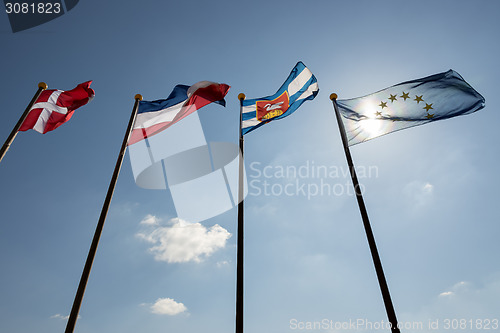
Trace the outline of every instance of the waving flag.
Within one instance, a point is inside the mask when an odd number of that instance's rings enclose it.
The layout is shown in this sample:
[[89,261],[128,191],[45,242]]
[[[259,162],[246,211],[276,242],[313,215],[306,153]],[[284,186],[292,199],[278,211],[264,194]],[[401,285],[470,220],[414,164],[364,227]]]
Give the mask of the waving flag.
[[43,91],[32,107],[28,115],[18,131],[26,131],[32,129],[43,134],[53,130],[69,120],[72,117],[74,110],[86,104],[92,100],[95,94],[94,90],[90,88],[91,80],[78,85],[76,88],[68,91],[56,90],[52,89]]
[[454,70],[449,71],[419,79],[405,82],[366,96],[352,99],[338,100],[337,104],[340,112],[342,114],[348,140],[350,146],[396,131],[434,121],[472,113],[484,107],[485,99],[473,88]]
[[141,101],[139,105],[139,109],[128,144],[131,145],[164,130],[207,104],[214,102],[225,106],[225,102],[224,98],[230,88],[227,84],[223,84],[207,81],[201,81],[191,86],[181,85],[176,86],[167,99],[152,101]]
[[191,86],[177,85],[167,99],[150,102],[140,102],[133,133],[128,146],[131,165],[136,184],[144,189],[169,190],[178,217],[193,222],[199,222],[225,212],[238,204],[238,177],[233,176],[238,173],[240,154],[237,144],[226,142],[210,142],[206,139],[202,123],[196,110],[212,102],[225,105],[224,98],[230,87],[225,84],[204,81]]
[[244,100],[242,106],[242,133],[243,135],[257,128],[270,121],[283,118],[294,112],[304,101],[314,99],[319,90],[316,78],[306,66],[302,62],[298,62],[283,85],[274,95],[258,99]]

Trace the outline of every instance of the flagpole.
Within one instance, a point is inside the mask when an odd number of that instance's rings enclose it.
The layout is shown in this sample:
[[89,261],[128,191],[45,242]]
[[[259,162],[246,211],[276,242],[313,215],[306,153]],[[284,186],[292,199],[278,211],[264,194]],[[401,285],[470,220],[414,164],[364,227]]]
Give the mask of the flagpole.
[[244,283],[243,285],[244,277],[244,200],[243,196],[244,192],[243,186],[244,178],[243,169],[244,171],[244,138],[242,132],[242,114],[243,102],[245,98],[245,94],[241,93],[237,96],[240,101],[240,115],[239,138],[239,147],[241,155],[239,162],[239,174],[238,197],[238,215],[237,238],[237,279],[236,284],[237,284],[236,307],[236,333],[243,333],[243,321],[244,301],[243,303],[244,295]]
[[47,84],[41,81],[38,85],[38,89],[34,96],[27,107],[17,123],[13,129],[9,136],[0,150],[0,163],[2,160],[16,136],[20,128],[25,120],[31,109],[43,90],[47,89]]
[[342,141],[354,188],[366,235],[371,253],[383,299],[389,321],[391,324],[391,331],[394,333],[398,333],[400,332],[395,312],[383,270],[382,265],[376,245],[375,240],[369,220],[368,215],[363,198],[362,193],[355,170],[350,151],[344,125],[336,102],[337,94],[333,93],[329,96],[333,104],[339,129],[341,135]]
[[137,113],[139,103],[142,99],[142,95],[138,94],[135,97],[135,101],[128,125],[116,163],[115,167],[108,189],[91,245],[81,278],[67,324],[65,333],[72,333],[74,329],[83,297],[88,279],[90,274],[91,268],[96,252],[99,241],[110,204],[121,167],[134,121]]

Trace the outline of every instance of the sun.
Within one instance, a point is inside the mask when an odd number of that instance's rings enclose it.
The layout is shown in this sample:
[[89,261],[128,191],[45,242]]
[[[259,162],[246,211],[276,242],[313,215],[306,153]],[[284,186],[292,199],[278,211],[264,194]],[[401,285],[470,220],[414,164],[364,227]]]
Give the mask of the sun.
[[364,131],[371,137],[375,136],[380,133],[383,121],[380,118],[380,111],[375,100],[368,100],[363,101],[362,105],[359,105],[360,113],[365,116],[361,121],[360,119],[359,124]]
[[381,132],[382,120],[380,119],[372,118],[368,118],[360,121],[359,123],[363,130],[364,131],[370,134],[370,138],[371,137],[375,136]]

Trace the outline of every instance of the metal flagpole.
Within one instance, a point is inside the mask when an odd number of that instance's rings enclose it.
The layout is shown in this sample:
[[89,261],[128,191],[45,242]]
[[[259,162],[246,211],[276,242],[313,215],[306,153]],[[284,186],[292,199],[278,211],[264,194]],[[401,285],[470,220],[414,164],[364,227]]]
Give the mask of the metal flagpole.
[[85,290],[90,273],[92,264],[94,259],[99,241],[110,204],[126,150],[132,128],[137,112],[139,103],[142,99],[142,95],[138,94],[135,97],[135,101],[130,119],[128,125],[116,163],[112,177],[102,209],[95,232],[88,255],[74,301],[66,328],[65,333],[72,333],[74,329]]
[[38,85],[38,89],[34,96],[27,107],[19,120],[13,129],[9,136],[0,150],[0,163],[10,147],[24,121],[29,113],[29,112],[43,90],[47,89],[47,84],[41,81]]
[[243,199],[244,190],[243,186],[244,178],[243,172],[244,168],[244,138],[242,132],[242,113],[243,101],[245,98],[245,94],[241,93],[237,96],[240,101],[240,115],[239,138],[239,147],[241,155],[239,162],[239,174],[238,197],[238,211],[237,244],[237,279],[236,284],[237,284],[236,307],[236,333],[243,333],[243,317],[244,305],[243,307],[244,291],[243,283],[244,277],[244,202],[244,197]]
[[337,121],[341,135],[342,141],[354,188],[364,227],[368,242],[376,272],[384,303],[389,321],[391,324],[391,331],[394,333],[400,333],[395,312],[385,277],[373,234],[364,202],[361,189],[357,177],[350,152],[344,125],[336,102],[337,94],[333,93],[329,96],[333,103]]

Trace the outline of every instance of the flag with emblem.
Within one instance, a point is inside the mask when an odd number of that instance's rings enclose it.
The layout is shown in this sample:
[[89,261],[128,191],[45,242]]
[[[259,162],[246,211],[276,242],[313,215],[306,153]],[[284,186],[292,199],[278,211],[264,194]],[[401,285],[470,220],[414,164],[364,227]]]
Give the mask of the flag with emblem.
[[483,108],[486,100],[455,71],[450,71],[418,79],[401,83],[375,93],[362,97],[337,101],[338,109],[342,115],[349,146],[355,145],[392,132],[438,120],[446,119],[461,115],[470,114]]
[[242,100],[242,135],[246,134],[263,125],[273,120],[283,118],[294,112],[304,101],[314,99],[319,90],[316,77],[311,72],[302,62],[298,62],[291,72],[289,76],[279,90],[274,95],[257,99]]
[[44,90],[39,96],[20,128],[19,131],[25,131],[32,129],[40,133],[44,134],[55,129],[67,121],[72,117],[74,110],[86,104],[92,100],[95,94],[94,90],[90,88],[91,81],[87,81],[68,91],[56,90],[58,89]]

